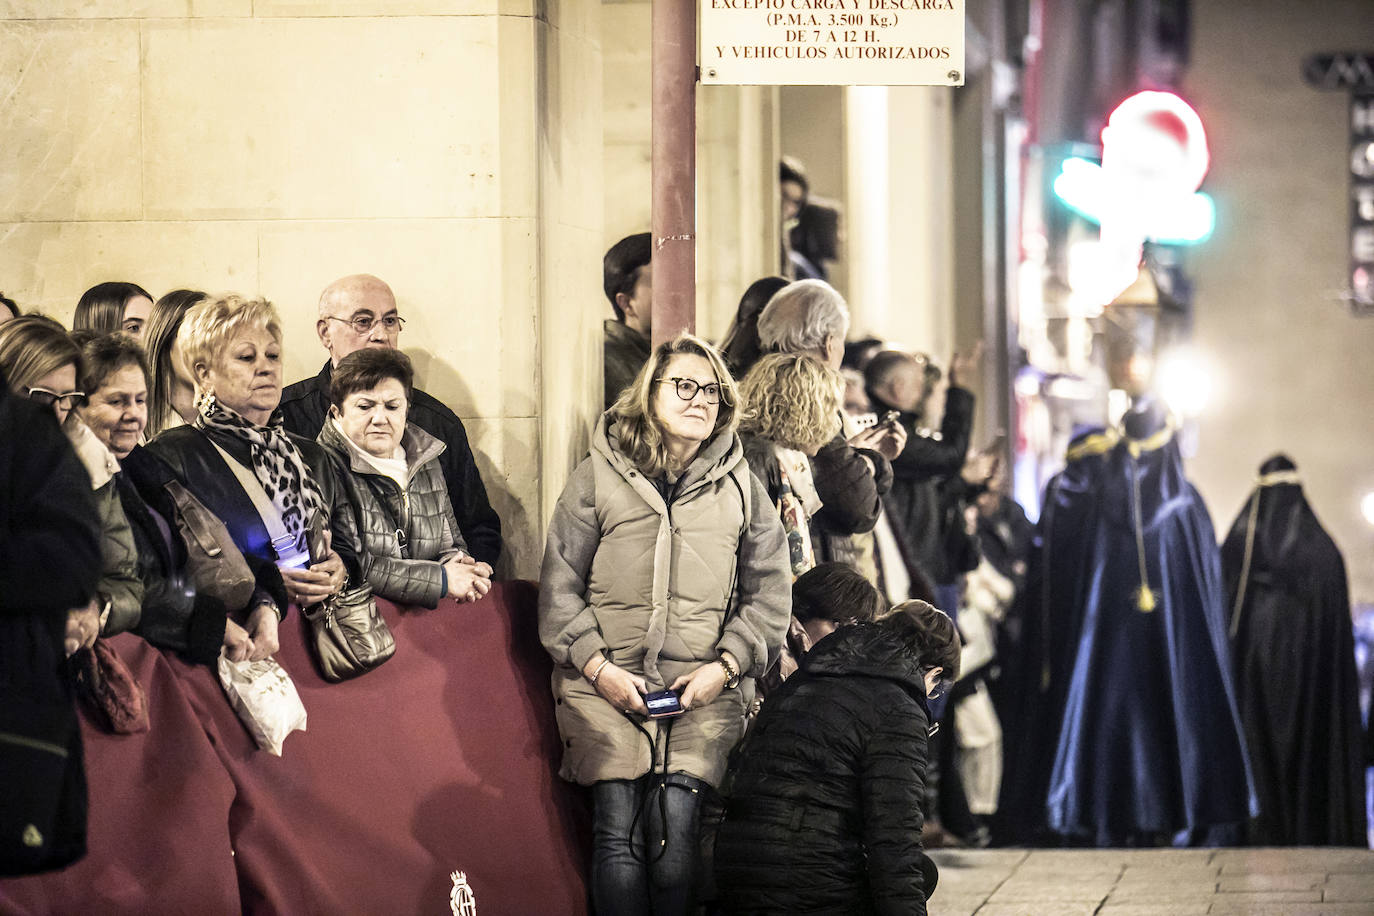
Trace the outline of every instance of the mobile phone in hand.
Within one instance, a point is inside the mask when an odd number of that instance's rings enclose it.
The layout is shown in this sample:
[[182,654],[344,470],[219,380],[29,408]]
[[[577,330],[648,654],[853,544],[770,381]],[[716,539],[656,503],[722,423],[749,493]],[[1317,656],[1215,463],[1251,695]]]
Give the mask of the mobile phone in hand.
[[671,690],[664,690],[649,693],[645,698],[649,718],[668,718],[683,714],[685,712],[677,693]]

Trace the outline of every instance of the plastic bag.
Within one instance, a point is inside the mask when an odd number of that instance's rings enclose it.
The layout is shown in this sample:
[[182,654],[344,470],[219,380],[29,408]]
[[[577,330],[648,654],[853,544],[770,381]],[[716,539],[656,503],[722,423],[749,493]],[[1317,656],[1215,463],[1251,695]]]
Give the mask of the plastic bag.
[[260,748],[281,757],[284,740],[294,730],[306,731],[307,713],[293,682],[285,670],[271,657],[255,662],[231,662],[221,653],[218,662],[219,678],[232,706]]

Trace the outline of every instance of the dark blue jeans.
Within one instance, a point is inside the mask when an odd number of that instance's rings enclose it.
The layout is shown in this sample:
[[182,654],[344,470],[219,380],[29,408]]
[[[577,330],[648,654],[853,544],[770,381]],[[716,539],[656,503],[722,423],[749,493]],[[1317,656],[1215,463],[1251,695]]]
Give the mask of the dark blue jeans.
[[699,847],[699,812],[703,782],[680,772],[669,776],[665,787],[661,776],[646,776],[636,780],[611,780],[593,785],[594,836],[591,884],[596,916],[675,916],[689,913],[693,905]]

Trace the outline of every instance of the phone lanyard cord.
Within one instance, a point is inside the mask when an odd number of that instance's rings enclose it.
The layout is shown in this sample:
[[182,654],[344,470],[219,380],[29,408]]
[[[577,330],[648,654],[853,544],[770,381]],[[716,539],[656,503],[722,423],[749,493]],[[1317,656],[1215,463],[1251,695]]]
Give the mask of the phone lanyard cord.
[[[671,735],[674,719],[667,719],[662,728],[663,742],[663,769],[661,774],[657,772],[658,746],[653,736],[637,721],[631,718],[631,723],[644,737],[649,744],[650,754],[650,767],[648,784],[638,803],[629,831],[629,843],[632,856],[637,863],[648,865],[655,864],[666,854],[667,836],[667,806],[666,793],[671,745]],[[659,848],[652,858],[641,859],[634,837],[647,803],[656,789],[663,834]]]

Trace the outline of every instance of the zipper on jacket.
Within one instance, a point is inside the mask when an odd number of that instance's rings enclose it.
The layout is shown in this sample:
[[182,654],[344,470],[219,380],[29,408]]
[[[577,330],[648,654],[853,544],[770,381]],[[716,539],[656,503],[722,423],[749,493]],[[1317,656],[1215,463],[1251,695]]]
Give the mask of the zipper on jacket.
[[0,743],[23,747],[56,755],[66,759],[69,755],[67,748],[54,743],[9,732],[0,731]]

